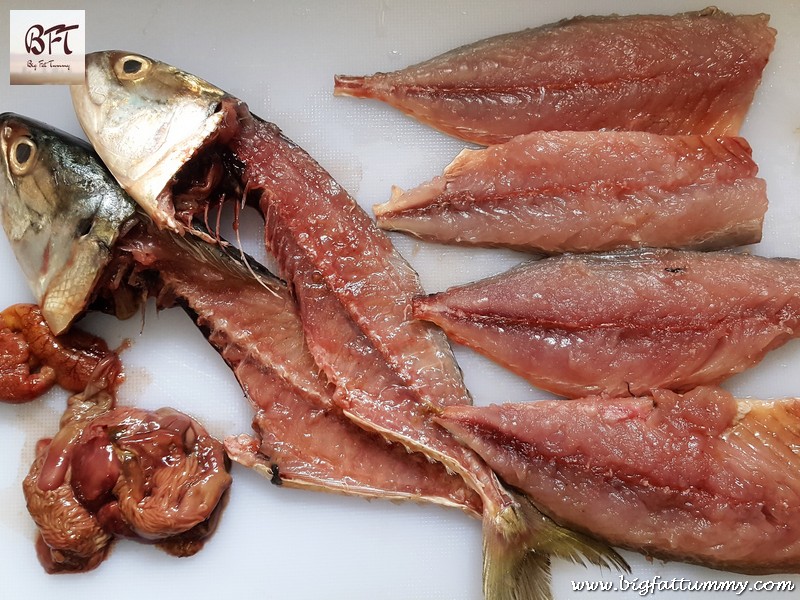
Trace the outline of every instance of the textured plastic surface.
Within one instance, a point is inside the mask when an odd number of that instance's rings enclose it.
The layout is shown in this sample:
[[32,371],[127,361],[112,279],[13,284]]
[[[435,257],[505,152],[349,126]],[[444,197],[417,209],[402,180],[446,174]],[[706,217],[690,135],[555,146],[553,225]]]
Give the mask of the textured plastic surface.
[[[691,2],[472,1],[352,0],[345,2],[203,2],[69,3],[68,8],[86,8],[87,50],[126,49],[166,61],[205,78],[248,102],[253,112],[278,124],[348,188],[365,208],[389,198],[391,184],[410,187],[438,174],[465,144],[418,124],[380,103],[332,97],[333,75],[396,69],[487,36],[543,24],[582,13],[672,13],[705,7]],[[95,572],[74,576],[46,576],[38,564],[33,547],[34,527],[26,512],[20,483],[30,464],[36,439],[54,434],[66,394],[54,390],[46,399],[23,406],[0,407],[0,597],[79,599],[97,593],[118,599],[179,595],[186,598],[307,598],[469,600],[480,599],[481,545],[479,524],[456,512],[430,506],[400,505],[277,488],[253,473],[237,467],[230,503],[217,533],[204,550],[189,560],[170,558],[154,548],[122,541]],[[218,436],[250,430],[250,412],[231,373],[180,310],[157,313],[150,306],[144,318],[121,323],[109,317],[89,316],[84,326],[105,336],[112,346],[129,337],[134,346],[123,355],[128,378],[121,391],[121,402],[150,408],[172,405],[199,418]],[[771,201],[762,242],[751,250],[766,255],[800,256],[800,89],[797,84],[800,61],[800,5],[796,2],[729,1],[718,4],[722,10],[745,13],[768,12],[778,33],[777,45],[742,132],[750,141]],[[418,271],[428,292],[498,273],[525,258],[522,254],[498,250],[465,250],[420,242],[393,234],[398,247]],[[0,61],[0,111],[16,111],[81,135],[65,86],[9,86],[7,62]],[[736,394],[766,398],[800,395],[800,343],[794,342],[770,355],[763,364],[726,384]],[[476,403],[535,400],[546,395],[465,349],[456,351]],[[676,563],[649,562],[635,554],[625,553],[633,568],[628,591],[598,594],[610,598],[640,598],[643,580],[790,581],[800,588],[800,577],[749,578]],[[573,591],[571,581],[603,579],[619,586],[619,575],[557,562],[553,567],[555,599],[591,597],[592,593]],[[0,305],[31,299],[5,238],[0,241]],[[259,223],[250,214],[243,228],[247,248],[259,257]],[[7,48],[8,11],[0,11],[0,48]],[[793,599],[799,592],[772,592],[758,597]],[[739,597],[734,591],[701,596],[723,599]],[[39,2],[37,8],[59,8],[59,3]]]

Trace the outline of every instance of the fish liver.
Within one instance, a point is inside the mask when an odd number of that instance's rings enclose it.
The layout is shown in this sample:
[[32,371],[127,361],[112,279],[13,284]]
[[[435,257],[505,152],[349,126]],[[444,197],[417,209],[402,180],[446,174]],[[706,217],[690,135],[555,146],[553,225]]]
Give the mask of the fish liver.
[[396,189],[390,201],[374,208],[380,228],[405,231],[430,240],[469,245],[502,246],[545,253],[602,251],[630,247],[660,247],[712,249],[755,243],[761,240],[761,228],[767,207],[766,182],[758,178],[750,147],[743,138],[704,136],[667,136],[638,132],[534,132],[482,150],[464,150],[439,177],[406,192]]
[[106,556],[115,537],[121,536],[157,544],[168,553],[179,556],[190,556],[198,552],[215,529],[225,504],[230,483],[229,464],[221,442],[211,437],[201,425],[184,414],[169,408],[147,411],[130,407],[114,407],[114,381],[118,373],[114,356],[97,366],[97,375],[85,392],[71,397],[55,437],[37,442],[37,456],[22,484],[28,510],[38,529],[36,549],[40,561],[47,573],[83,572],[97,567]]
[[684,391],[699,385],[715,383],[757,364],[766,353],[800,334],[800,261],[793,259],[772,259],[731,252],[708,253],[662,249],[587,255],[566,255],[529,262],[497,276],[415,300],[414,316],[438,323],[452,339],[476,349],[539,387],[571,398],[604,392],[616,396],[643,394],[656,387]]
[[461,139],[487,145],[503,142],[517,135],[539,130],[590,130],[607,129],[649,131],[654,133],[736,135],[749,106],[774,45],[775,31],[768,27],[768,14],[737,16],[711,8],[669,16],[653,15],[579,17],[540,27],[489,38],[394,72],[362,77],[337,76],[334,94],[379,99],[425,123]]
[[797,572],[800,567],[800,489],[798,445],[800,441],[800,399],[765,402],[755,400],[737,401],[726,391],[716,388],[697,388],[683,396],[663,390],[641,398],[613,399],[597,397],[571,401],[547,401],[484,407],[450,407],[440,421],[459,438],[477,451],[505,481],[524,490],[556,521],[599,537],[611,544],[662,557],[747,573]]

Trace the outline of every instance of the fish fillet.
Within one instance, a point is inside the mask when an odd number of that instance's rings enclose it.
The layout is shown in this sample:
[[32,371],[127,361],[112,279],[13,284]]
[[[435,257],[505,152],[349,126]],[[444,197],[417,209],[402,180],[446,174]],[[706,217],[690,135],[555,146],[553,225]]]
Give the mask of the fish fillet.
[[732,15],[713,8],[671,16],[653,15],[577,17],[536,28],[489,38],[394,72],[362,77],[336,76],[334,95],[379,99],[421,121],[458,138],[486,145],[504,142],[517,135],[539,130],[634,130],[673,135],[682,134],[737,135],[774,45],[776,31],[768,26],[769,15]]
[[681,247],[707,250],[756,243],[761,240],[761,228],[767,207],[766,182],[758,177],[749,146],[743,138],[703,136],[667,136],[638,132],[534,132],[482,150],[464,150],[440,176],[405,193],[396,187],[389,202],[373,207],[380,228],[407,232],[433,241],[484,246],[503,246],[546,253],[602,251],[630,247]]
[[566,255],[529,262],[491,278],[415,300],[414,316],[439,324],[452,339],[473,348],[542,388],[571,398],[601,393],[618,396],[644,394],[654,387],[685,391],[699,385],[715,383],[757,364],[766,353],[800,334],[800,260],[768,258],[730,252],[707,253],[662,249],[590,255]]
[[614,399],[595,397],[571,401],[547,401],[484,407],[449,407],[440,422],[484,457],[503,479],[527,492],[552,518],[617,545],[661,558],[691,562],[711,567],[753,574],[798,572],[800,565],[800,398],[776,401],[738,400],[719,388],[698,388],[682,396],[664,389],[642,398]]

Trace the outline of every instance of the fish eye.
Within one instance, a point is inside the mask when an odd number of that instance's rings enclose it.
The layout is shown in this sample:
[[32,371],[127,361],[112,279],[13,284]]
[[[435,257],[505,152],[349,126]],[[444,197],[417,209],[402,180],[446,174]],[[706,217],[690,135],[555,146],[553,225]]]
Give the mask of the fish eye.
[[29,137],[21,137],[12,144],[10,151],[9,163],[12,171],[15,175],[24,175],[33,165],[36,152],[36,145]]
[[78,224],[76,228],[76,232],[79,237],[83,237],[89,233],[91,229],[93,221],[92,218],[83,218]]
[[115,66],[115,70],[118,78],[125,80],[135,80],[144,76],[150,66],[150,61],[141,56],[133,55],[127,55],[118,60]]
[[143,66],[141,62],[135,59],[127,59],[123,64],[123,72],[130,74],[134,74],[140,71]]

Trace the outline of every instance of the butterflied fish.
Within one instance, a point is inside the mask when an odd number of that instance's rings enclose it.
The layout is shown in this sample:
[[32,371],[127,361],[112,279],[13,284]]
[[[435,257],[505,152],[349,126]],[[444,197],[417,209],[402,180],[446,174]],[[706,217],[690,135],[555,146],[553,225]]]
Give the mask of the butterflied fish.
[[528,493],[550,516],[615,544],[661,558],[691,562],[715,568],[754,574],[800,572],[800,476],[800,398],[771,401],[735,400],[730,393],[718,388],[700,387],[681,395],[663,389],[639,398],[612,399],[599,397],[565,401],[547,401],[478,407],[450,407],[439,421],[483,456],[502,478]]
[[800,261],[792,258],[766,258],[734,252],[699,252],[661,249],[587,255],[564,255],[525,263],[503,274],[415,300],[414,316],[439,324],[453,339],[479,351],[543,389],[574,398],[603,392],[615,396],[643,394],[656,387],[684,391],[699,385],[717,383],[758,363],[768,352],[800,334]]
[[[78,314],[83,314],[89,304],[114,310],[121,304],[128,309],[132,299],[147,294],[157,295],[162,306],[177,304],[184,306],[233,370],[255,409],[256,438],[231,438],[227,446],[232,456],[285,484],[367,496],[430,501],[455,506],[475,515],[482,511],[479,498],[440,465],[430,463],[421,456],[409,457],[405,449],[359,429],[333,406],[332,389],[318,371],[306,347],[297,311],[285,285],[251,260],[250,270],[222,249],[157,230],[151,221],[140,213],[84,142],[18,115],[4,115],[0,125],[15,132],[9,137],[8,152],[21,145],[30,146],[30,156],[37,159],[22,173],[8,172],[0,202],[6,221],[23,230],[30,229],[45,237],[64,209],[68,215],[92,205],[99,196],[119,213],[129,215],[110,236],[109,262],[83,265],[96,283]],[[86,178],[65,179],[55,167],[51,154],[82,164]],[[81,256],[83,244],[94,244],[94,239],[74,232],[67,249]],[[25,246],[16,245],[17,257],[36,266],[35,257],[25,254]],[[310,438],[300,423],[313,425],[316,436]],[[91,227],[103,219],[103,213],[92,216]],[[10,215],[22,215],[28,220],[18,224]],[[324,442],[335,437],[338,444],[326,447]],[[285,424],[276,417],[281,414],[290,416]],[[37,336],[52,345],[38,330]]]
[[480,500],[458,477],[448,474],[444,468],[362,429],[345,417],[333,401],[334,389],[318,370],[306,345],[303,328],[287,286],[249,258],[250,268],[230,256],[224,249],[155,229],[151,226],[138,226],[118,242],[121,254],[131,256],[135,263],[133,280],[159,278],[156,290],[160,306],[182,305],[232,369],[256,412],[253,423],[257,437],[233,436],[224,441],[231,458],[255,469],[276,483],[292,487],[303,487],[370,497],[431,502],[456,507],[475,515],[482,513]]
[[464,140],[486,145],[504,142],[517,135],[542,130],[634,130],[665,134],[695,134],[736,135],[749,107],[774,45],[776,32],[768,26],[769,15],[732,15],[713,8],[671,16],[651,15],[577,17],[541,27],[493,37],[467,45],[402,70],[365,76],[336,76],[334,95],[379,99],[425,123]]
[[713,249],[756,243],[761,240],[761,229],[767,205],[766,182],[758,177],[749,146],[743,138],[703,136],[667,136],[638,132],[534,132],[482,150],[464,150],[445,170],[443,175],[406,192],[395,187],[390,201],[373,207],[380,228],[407,232],[434,241],[471,245],[502,246],[545,253],[600,251],[634,247],[659,247]]
[[[264,215],[266,242],[297,298],[310,351],[337,389],[335,400],[349,418],[412,450],[421,452],[458,474],[482,498],[485,550],[484,588],[488,598],[546,597],[550,553],[574,559],[582,553],[593,562],[623,564],[613,552],[562,529],[504,487],[476,454],[460,445],[432,421],[444,406],[466,404],[470,401],[448,343],[439,329],[411,318],[411,299],[422,291],[416,274],[348,193],[304,151],[282,135],[278,127],[251,115],[245,104],[219,89],[206,108],[224,113],[217,130],[208,135],[204,150],[196,151],[162,190],[153,189],[157,202],[147,195],[137,198],[138,182],[127,187],[145,208],[166,213],[155,217],[158,223],[179,222],[174,230],[192,229],[195,220],[204,220],[210,204],[221,198],[252,203]],[[164,155],[180,155],[181,148],[151,148],[152,131],[143,129],[123,146],[112,136],[106,136],[104,122],[119,123],[148,111],[155,94],[141,91],[152,85],[160,88],[174,68],[141,56],[116,51],[88,55],[86,85],[71,88],[77,115],[101,157],[117,155],[109,166],[123,184],[131,176],[124,163],[125,146],[133,143]],[[186,77],[174,77],[171,104],[194,104],[198,97],[192,86],[185,85]],[[123,67],[132,60],[140,64],[138,69]],[[155,131],[166,123],[152,122]],[[204,81],[202,90],[214,87]]]

